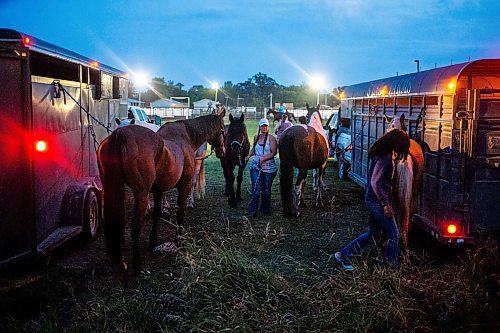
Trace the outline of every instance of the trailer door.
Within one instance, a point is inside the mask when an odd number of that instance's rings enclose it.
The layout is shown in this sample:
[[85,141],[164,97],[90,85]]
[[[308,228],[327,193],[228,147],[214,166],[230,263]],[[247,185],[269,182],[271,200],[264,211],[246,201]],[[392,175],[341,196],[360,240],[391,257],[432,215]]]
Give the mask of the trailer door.
[[30,114],[31,107],[30,84],[27,55],[27,51],[15,50],[4,48],[0,46],[0,114],[0,224],[0,266],[5,263],[18,257],[28,254],[34,250],[33,186],[32,179],[31,155]]

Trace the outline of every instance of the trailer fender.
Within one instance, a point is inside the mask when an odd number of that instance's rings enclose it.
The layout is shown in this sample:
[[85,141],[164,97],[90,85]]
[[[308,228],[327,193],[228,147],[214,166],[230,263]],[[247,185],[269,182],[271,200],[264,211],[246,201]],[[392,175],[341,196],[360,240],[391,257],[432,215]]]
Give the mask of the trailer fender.
[[81,226],[84,237],[90,239],[94,238],[96,236],[100,221],[102,220],[102,197],[101,193],[102,189],[99,182],[93,181],[85,181],[74,184],[67,187],[63,198],[61,210],[61,224],[69,226]]

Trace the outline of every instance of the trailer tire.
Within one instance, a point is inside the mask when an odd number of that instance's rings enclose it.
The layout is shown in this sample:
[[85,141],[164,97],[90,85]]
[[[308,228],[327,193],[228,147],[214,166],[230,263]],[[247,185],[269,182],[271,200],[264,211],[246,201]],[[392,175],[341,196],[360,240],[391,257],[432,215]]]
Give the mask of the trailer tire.
[[96,237],[98,229],[100,217],[99,208],[99,203],[96,195],[94,191],[89,190],[86,195],[85,199],[84,208],[83,222],[82,229],[83,235],[88,241]]

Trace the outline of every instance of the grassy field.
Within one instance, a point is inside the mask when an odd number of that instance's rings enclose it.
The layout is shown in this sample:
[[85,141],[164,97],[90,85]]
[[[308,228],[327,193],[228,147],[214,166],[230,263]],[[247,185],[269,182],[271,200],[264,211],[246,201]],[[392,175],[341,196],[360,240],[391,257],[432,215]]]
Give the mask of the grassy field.
[[[273,186],[272,216],[249,220],[245,217],[248,203],[249,175],[245,172],[243,200],[237,209],[230,209],[223,194],[224,182],[218,159],[212,156],[206,160],[207,180],[207,196],[196,203],[196,208],[187,212],[187,223],[182,245],[175,254],[145,250],[151,221],[144,226],[142,241],[145,268],[148,273],[138,278],[115,273],[105,254],[102,231],[92,243],[72,242],[54,252],[44,264],[17,266],[0,272],[0,331],[138,332],[219,331],[265,332],[348,331],[450,331],[469,332],[498,331],[500,310],[498,297],[499,249],[497,243],[488,243],[477,248],[447,251],[435,246],[426,238],[415,231],[410,254],[402,256],[399,270],[388,269],[380,260],[375,248],[354,259],[356,271],[348,273],[342,271],[331,255],[365,228],[367,213],[363,203],[363,190],[351,181],[336,179],[336,163],[330,160],[326,179],[330,188],[326,193],[326,207],[317,210],[313,205],[313,193],[309,181],[306,194],[307,206],[298,219],[284,219],[281,214],[278,176]],[[160,225],[160,242],[172,240],[172,226],[166,221]],[[257,121],[248,121],[249,138],[257,132]],[[130,238],[127,230],[126,256],[131,259]],[[168,196],[173,204],[175,195],[173,190]]]

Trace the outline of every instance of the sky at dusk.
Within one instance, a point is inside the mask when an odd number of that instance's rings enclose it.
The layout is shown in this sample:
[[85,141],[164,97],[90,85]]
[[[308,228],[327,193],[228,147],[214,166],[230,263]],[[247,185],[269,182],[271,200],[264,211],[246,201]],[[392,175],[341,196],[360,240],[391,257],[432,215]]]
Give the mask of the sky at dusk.
[[310,82],[310,77],[320,75],[326,80],[328,88],[347,85],[416,71],[415,58],[420,61],[421,70],[484,58],[500,58],[500,0],[304,0],[251,1],[247,0],[186,0],[124,1],[88,0],[84,1],[60,0],[0,0],[0,27],[14,29],[76,52],[132,74],[139,71],[184,84],[186,90],[196,84],[210,85],[210,81],[239,83],[259,72],[265,73],[282,85],[297,85]]

